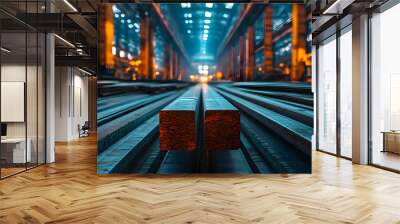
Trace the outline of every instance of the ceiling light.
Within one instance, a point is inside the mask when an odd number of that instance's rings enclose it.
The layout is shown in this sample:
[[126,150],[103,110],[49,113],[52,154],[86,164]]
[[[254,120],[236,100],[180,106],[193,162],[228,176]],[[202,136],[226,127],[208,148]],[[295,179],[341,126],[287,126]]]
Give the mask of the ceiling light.
[[233,9],[232,8],[234,4],[235,3],[225,3],[225,8],[229,9]]
[[224,19],[225,18],[228,18],[230,16],[227,14],[223,14]]
[[79,70],[85,74],[89,75],[89,76],[93,75],[93,74],[85,70],[78,67],[78,71]]
[[330,5],[327,9],[322,12],[323,15],[330,14],[342,14],[344,9],[348,7],[348,6],[354,2],[355,1],[343,0],[336,0],[338,1],[334,1],[334,3]]
[[207,8],[212,8],[213,7],[213,3],[207,3],[205,4]]
[[63,42],[67,45],[73,48],[75,48],[75,45],[65,39],[60,36],[56,34],[54,34],[54,36]]
[[131,19],[129,19],[128,18],[127,23],[131,23]]
[[113,12],[119,12],[119,10],[116,5],[114,5],[112,6]]
[[119,14],[115,14],[115,18],[119,18]]
[[78,67],[78,71],[79,70],[84,73],[90,76],[93,74],[85,70]]
[[78,12],[78,11],[68,0],[64,0],[64,3],[68,5],[74,12]]
[[125,57],[125,52],[122,50],[120,50],[119,55],[122,59],[123,58]]
[[125,16],[125,14],[121,14],[121,17],[124,18]]
[[139,24],[138,23],[134,23],[134,25],[138,30],[139,28]]
[[191,32],[191,30],[187,30],[187,33],[190,34]]
[[210,18],[212,15],[212,13],[207,11],[205,13],[205,17],[206,17]]
[[131,60],[133,59],[133,57],[131,53],[128,53],[128,59]]
[[206,24],[210,24],[211,22],[211,20],[204,20],[205,25]]
[[181,3],[181,7],[184,8],[190,8],[191,7],[191,3]]
[[202,31],[207,34],[210,32],[207,30]]
[[1,51],[3,51],[7,53],[10,53],[12,51],[4,47],[1,47],[1,49],[0,47]]
[[209,29],[211,27],[208,25],[204,25],[204,29]]
[[134,25],[130,24],[127,26],[131,29],[134,27],[132,26]]
[[112,54],[115,55],[116,55],[116,47],[114,45],[112,48]]

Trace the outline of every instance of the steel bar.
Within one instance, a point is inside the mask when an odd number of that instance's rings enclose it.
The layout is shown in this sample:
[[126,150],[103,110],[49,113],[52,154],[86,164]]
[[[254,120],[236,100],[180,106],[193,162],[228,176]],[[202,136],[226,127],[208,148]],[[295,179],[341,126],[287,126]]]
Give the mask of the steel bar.
[[236,149],[240,148],[240,114],[239,110],[230,103],[218,93],[216,91],[212,86],[208,85],[204,85],[203,88],[204,121],[204,150],[223,150]]
[[196,150],[197,145],[198,125],[198,120],[200,103],[201,89],[201,85],[197,85],[192,87],[181,96],[170,104],[160,111],[160,150],[185,150],[192,151]]

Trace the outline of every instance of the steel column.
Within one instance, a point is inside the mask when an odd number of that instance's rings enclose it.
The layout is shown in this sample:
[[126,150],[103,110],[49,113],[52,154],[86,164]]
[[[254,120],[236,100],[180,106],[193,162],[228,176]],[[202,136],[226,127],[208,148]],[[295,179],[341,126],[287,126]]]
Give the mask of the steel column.
[[254,80],[254,67],[255,62],[254,45],[255,40],[254,37],[254,26],[252,25],[247,28],[246,43],[246,79],[247,81]]
[[293,4],[292,9],[292,58],[291,81],[298,81],[303,78],[302,76],[305,72],[305,64],[307,60],[306,43],[306,15],[305,6],[302,4]]
[[272,74],[273,68],[273,47],[272,49],[273,44],[272,25],[272,16],[273,12],[272,7],[271,5],[267,5],[264,12],[264,69],[267,80]]

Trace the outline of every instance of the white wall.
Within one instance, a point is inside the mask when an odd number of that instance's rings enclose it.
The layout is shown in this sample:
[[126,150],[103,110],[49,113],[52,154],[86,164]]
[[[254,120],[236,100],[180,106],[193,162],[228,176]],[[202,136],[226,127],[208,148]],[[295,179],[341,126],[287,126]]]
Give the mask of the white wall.
[[[26,69],[28,73],[27,102],[27,107],[29,107],[28,112],[36,111],[37,101],[36,96],[36,78],[30,77],[32,73],[36,77],[36,66],[29,66],[26,68],[25,65],[11,64],[5,64],[1,66],[1,81],[6,81],[4,82],[11,81],[26,82],[25,78],[26,74]],[[25,122],[12,122],[7,124],[7,133],[9,137],[25,137]],[[28,129],[31,127],[36,130],[36,121],[37,117],[36,113],[27,113]],[[1,108],[1,110],[7,110],[7,108]],[[39,105],[40,108],[43,105]],[[29,135],[29,129],[28,132]]]
[[88,121],[88,78],[81,72],[78,69],[70,67],[56,67],[56,80],[55,87],[56,85],[55,102],[55,129],[56,127],[55,138],[56,141],[68,141],[76,139],[79,137],[78,129],[78,125],[83,125],[85,121]]
[[[7,138],[25,138],[25,134],[29,140],[30,139],[32,154],[32,161],[35,162],[37,157],[40,163],[44,163],[44,133],[45,135],[44,127],[45,123],[43,109],[44,111],[44,88],[43,90],[44,83],[42,69],[43,68],[35,66],[15,63],[13,64],[2,64],[1,69],[1,82],[22,82],[26,83],[26,89],[27,93],[26,102],[26,106],[22,108],[23,112],[27,114],[27,120],[23,122],[6,122],[7,126]],[[7,110],[11,108],[1,108],[1,110]],[[38,152],[40,156],[36,156]]]

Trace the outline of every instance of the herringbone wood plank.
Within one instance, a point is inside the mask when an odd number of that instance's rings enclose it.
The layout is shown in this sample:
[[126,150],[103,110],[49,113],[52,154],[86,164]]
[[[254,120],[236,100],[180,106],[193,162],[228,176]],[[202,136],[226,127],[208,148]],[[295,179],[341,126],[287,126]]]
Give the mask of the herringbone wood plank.
[[107,175],[101,176],[96,174],[96,139],[91,137],[67,144],[57,144],[56,163],[40,167],[19,175],[0,181],[0,223],[375,223],[400,223],[400,175],[367,166],[352,165],[350,161],[336,158],[316,151],[313,155],[313,175],[246,175],[242,176],[228,175],[151,176],[119,175]]

